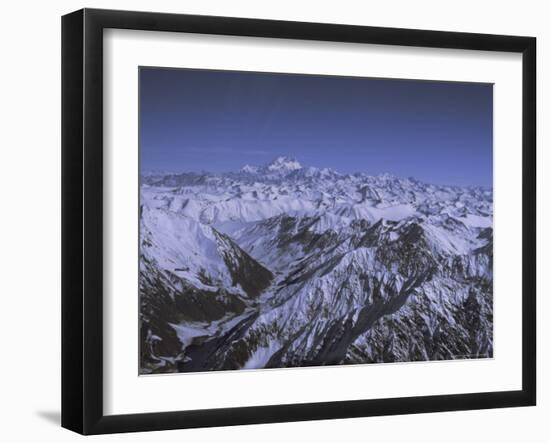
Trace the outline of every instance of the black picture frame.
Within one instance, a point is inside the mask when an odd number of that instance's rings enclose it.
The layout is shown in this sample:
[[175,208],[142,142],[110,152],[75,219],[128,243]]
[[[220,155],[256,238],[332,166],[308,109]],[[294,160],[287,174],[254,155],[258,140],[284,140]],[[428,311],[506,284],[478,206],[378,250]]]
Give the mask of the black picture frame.
[[[83,434],[95,434],[340,418],[525,406],[536,405],[536,117],[536,38],[525,37],[371,27],[173,14],[83,9],[64,16],[62,20],[62,426]],[[461,394],[263,406],[122,415],[103,415],[103,340],[102,336],[103,198],[103,146],[103,30],[108,28],[310,40],[509,52],[522,54],[523,73],[522,124],[523,175],[522,290],[522,389],[514,391],[469,393]]]

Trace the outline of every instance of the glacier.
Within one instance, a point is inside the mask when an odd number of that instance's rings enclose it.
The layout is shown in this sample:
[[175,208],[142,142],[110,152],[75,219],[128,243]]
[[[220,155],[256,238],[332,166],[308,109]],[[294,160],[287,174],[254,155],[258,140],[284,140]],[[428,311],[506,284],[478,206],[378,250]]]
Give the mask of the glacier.
[[390,175],[342,174],[327,168],[304,167],[295,159],[282,156],[265,165],[245,165],[237,172],[144,174],[140,176],[140,262],[139,275],[140,309],[140,374],[420,361],[491,358],[493,354],[493,228],[493,197],[491,188],[436,185]]

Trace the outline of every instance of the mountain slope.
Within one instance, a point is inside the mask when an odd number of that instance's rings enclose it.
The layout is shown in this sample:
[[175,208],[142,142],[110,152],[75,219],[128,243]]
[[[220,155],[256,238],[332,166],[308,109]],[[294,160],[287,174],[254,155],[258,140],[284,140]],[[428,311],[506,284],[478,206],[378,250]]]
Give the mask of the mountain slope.
[[141,373],[166,372],[488,357],[492,356],[492,191],[488,189],[429,185],[411,178],[403,179],[387,175],[374,177],[363,174],[344,175],[328,169],[303,167],[297,160],[280,157],[266,166],[245,166],[238,173],[192,173],[142,177],[140,226],[141,242],[140,287],[142,348]]

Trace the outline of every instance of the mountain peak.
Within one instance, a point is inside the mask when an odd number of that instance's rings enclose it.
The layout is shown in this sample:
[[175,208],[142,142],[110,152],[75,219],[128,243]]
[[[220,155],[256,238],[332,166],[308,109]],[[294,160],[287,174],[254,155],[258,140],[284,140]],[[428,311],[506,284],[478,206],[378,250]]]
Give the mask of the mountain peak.
[[260,172],[269,173],[281,173],[285,174],[293,171],[303,169],[302,165],[295,159],[291,157],[283,156],[279,156],[273,160],[269,163],[262,166],[256,166],[247,164],[242,167],[240,171],[244,173],[251,174],[256,174]]
[[296,159],[284,156],[279,156],[270,163],[266,168],[270,171],[278,171],[285,172],[302,169],[302,166]]
[[252,174],[253,174],[257,173],[259,168],[256,166],[255,166],[247,164],[241,168],[241,172]]

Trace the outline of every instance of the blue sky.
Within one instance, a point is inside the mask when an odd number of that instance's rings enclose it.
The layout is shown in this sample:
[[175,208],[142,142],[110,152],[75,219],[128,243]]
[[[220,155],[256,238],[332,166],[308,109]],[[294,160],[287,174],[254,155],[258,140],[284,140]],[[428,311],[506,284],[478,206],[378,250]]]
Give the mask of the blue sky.
[[493,90],[490,84],[383,79],[180,69],[140,68],[140,167],[142,171],[208,171],[217,172],[237,170],[245,164],[265,164],[280,155],[294,157],[304,165],[331,168],[343,173],[363,172],[374,175],[386,173],[442,184],[492,186],[492,162]]

